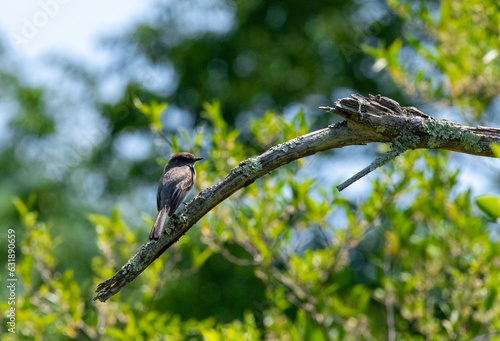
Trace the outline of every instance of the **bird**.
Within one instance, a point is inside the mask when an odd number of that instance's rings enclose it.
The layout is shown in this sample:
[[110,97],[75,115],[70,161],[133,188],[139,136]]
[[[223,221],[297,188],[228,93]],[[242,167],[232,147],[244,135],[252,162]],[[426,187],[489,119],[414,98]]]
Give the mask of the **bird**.
[[159,181],[157,195],[157,206],[158,214],[149,236],[149,240],[158,240],[162,231],[164,223],[167,217],[172,217],[175,212],[190,190],[193,186],[196,180],[196,172],[194,168],[195,162],[205,159],[186,152],[182,152],[173,155],[168,162]]

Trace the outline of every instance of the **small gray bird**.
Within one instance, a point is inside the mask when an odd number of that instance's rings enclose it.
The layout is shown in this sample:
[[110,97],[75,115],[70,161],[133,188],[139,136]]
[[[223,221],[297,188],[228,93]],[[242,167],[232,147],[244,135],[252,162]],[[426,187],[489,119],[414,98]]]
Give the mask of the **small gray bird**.
[[195,157],[192,153],[182,152],[172,156],[165,167],[163,174],[159,182],[157,196],[157,206],[158,214],[149,236],[149,240],[158,240],[161,234],[167,215],[171,217],[177,209],[195,183],[196,177],[196,173],[194,167],[194,163],[204,159],[201,157]]

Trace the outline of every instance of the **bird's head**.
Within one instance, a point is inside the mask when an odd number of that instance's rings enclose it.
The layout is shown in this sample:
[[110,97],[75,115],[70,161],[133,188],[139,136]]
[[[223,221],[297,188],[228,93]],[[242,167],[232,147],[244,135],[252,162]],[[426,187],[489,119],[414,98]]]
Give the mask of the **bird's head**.
[[205,159],[202,157],[197,157],[194,155],[190,153],[186,152],[182,152],[180,153],[174,154],[170,159],[168,163],[170,165],[194,165],[195,162]]

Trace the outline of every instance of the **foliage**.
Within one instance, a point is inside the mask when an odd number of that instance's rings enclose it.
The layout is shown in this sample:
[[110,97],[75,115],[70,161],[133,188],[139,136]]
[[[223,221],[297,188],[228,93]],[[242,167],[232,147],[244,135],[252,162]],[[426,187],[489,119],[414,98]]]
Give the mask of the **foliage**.
[[484,195],[483,195],[476,198],[476,203],[480,209],[492,218],[496,219],[500,218],[500,199],[498,196]]
[[[95,228],[98,253],[92,260],[92,285],[85,287],[75,280],[72,269],[60,270],[52,252],[59,240],[51,235],[51,225],[39,221],[29,203],[14,199],[26,235],[18,246],[23,257],[16,270],[22,287],[17,293],[19,335],[6,335],[5,340],[66,340],[75,339],[130,340],[168,339],[183,340],[258,340],[262,339],[367,340],[385,339],[392,329],[400,340],[467,340],[480,335],[493,335],[500,327],[500,299],[497,293],[500,275],[499,246],[489,238],[485,221],[473,213],[469,191],[453,196],[457,173],[448,171],[444,152],[409,151],[373,181],[371,194],[365,202],[354,206],[331,189],[325,188],[312,179],[296,177],[302,163],[287,165],[247,187],[216,207],[138,278],[107,303],[93,303],[91,289],[100,281],[110,277],[141,245],[153,218],[145,215],[141,230],[131,230],[116,207],[111,217],[92,213],[87,217]],[[205,104],[205,115],[213,124],[208,161],[197,165],[199,188],[204,188],[222,177],[242,158],[250,156],[254,152],[240,144],[237,131],[230,129],[222,118],[219,103]],[[259,140],[260,127],[279,122],[282,127],[272,139],[280,142],[307,129],[302,112],[288,123],[269,111],[264,118],[252,123],[255,139],[262,149],[268,146],[269,140]]]
[[[387,1],[337,1],[191,1],[157,3],[155,18],[106,43],[115,53],[114,70],[95,70],[63,58],[53,60],[65,78],[46,87],[30,85],[17,63],[10,62],[0,46],[0,109],[10,114],[0,118],[0,216],[3,225],[16,231],[17,335],[6,333],[6,315],[1,315],[1,340],[339,340],[442,340],[499,339],[500,323],[498,221],[498,196],[476,197],[477,210],[468,191],[459,190],[458,172],[449,171],[446,152],[409,151],[378,173],[360,202],[345,199],[318,174],[312,180],[304,168],[315,156],[281,167],[240,191],[216,207],[132,283],[106,303],[92,301],[96,284],[109,277],[145,243],[153,220],[155,183],[170,152],[189,151],[208,159],[197,165],[196,192],[222,180],[234,166],[274,145],[335,122],[336,118],[317,112],[316,108],[351,92],[382,93],[397,100],[446,101],[463,109],[465,119],[477,118],[498,94],[498,19],[496,3],[490,1]],[[101,96],[98,84],[125,78],[131,72],[139,78],[127,79],[115,102]],[[4,290],[0,292],[0,311],[8,311]],[[9,272],[0,270],[2,284]],[[170,140],[171,149],[157,135]],[[124,152],[132,150],[140,151],[132,156]],[[322,161],[330,162],[331,151]]]
[[[476,197],[475,201],[479,208],[490,217],[497,220],[497,222],[500,222],[500,198],[496,195],[485,195],[487,194]],[[500,145],[492,145],[491,147],[496,157],[500,159]]]
[[152,101],[150,105],[144,104],[137,98],[134,98],[133,102],[137,109],[139,109],[147,118],[150,123],[151,130],[156,131],[161,131],[161,127],[162,127],[160,119],[162,113],[167,107],[167,103],[157,103],[156,101]]
[[406,93],[414,97],[418,96],[424,101],[446,99],[450,105],[458,106],[466,112],[470,110],[477,120],[500,91],[498,80],[500,76],[500,61],[499,57],[500,43],[498,39],[499,29],[498,3],[494,0],[472,0],[460,1],[448,0],[437,3],[430,1],[389,0],[389,4],[405,23],[407,30],[403,40],[397,39],[387,47],[381,45],[377,48],[368,48],[364,49],[378,59],[378,65],[385,66],[397,83],[404,87]]

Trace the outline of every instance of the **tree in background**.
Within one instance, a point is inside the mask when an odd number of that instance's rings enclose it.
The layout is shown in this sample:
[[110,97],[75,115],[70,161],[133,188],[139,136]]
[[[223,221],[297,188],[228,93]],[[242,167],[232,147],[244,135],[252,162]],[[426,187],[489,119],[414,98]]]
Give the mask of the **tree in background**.
[[[127,288],[105,305],[91,301],[94,284],[110,276],[147,240],[152,212],[139,204],[146,188],[153,187],[162,170],[154,158],[167,154],[165,146],[154,147],[147,158],[135,159],[119,153],[125,137],[147,136],[162,127],[159,119],[165,101],[170,107],[162,117],[165,126],[175,106],[196,116],[197,131],[164,129],[174,146],[167,153],[188,150],[203,154],[211,161],[198,165],[197,191],[218,182],[239,162],[271,146],[307,132],[313,124],[332,123],[332,117],[322,117],[311,110],[342,87],[358,92],[379,92],[391,97],[432,101],[447,100],[462,107],[467,121],[479,116],[497,94],[488,86],[478,87],[498,72],[497,44],[498,30],[494,14],[481,21],[483,13],[495,13],[496,4],[451,1],[440,4],[390,3],[394,11],[379,3],[321,2],[307,5],[302,2],[244,2],[203,4],[195,2],[157,7],[158,20],[114,41],[123,62],[116,67],[123,72],[133,60],[145,60],[143,73],[173,69],[176,86],[156,88],[132,81],[117,104],[102,103],[94,95],[89,98],[104,124],[92,139],[88,152],[80,149],[72,163],[65,162],[58,177],[46,178],[52,168],[32,155],[34,145],[55,142],[65,115],[50,112],[51,90],[26,87],[15,72],[2,71],[2,83],[10,86],[3,96],[19,105],[18,115],[10,120],[11,141],[2,149],[2,220],[16,228],[14,206],[21,219],[17,242],[19,287],[17,306],[18,335],[11,339],[161,339],[250,339],[378,340],[469,339],[479,336],[493,340],[500,327],[500,303],[497,295],[499,263],[495,225],[471,206],[470,192],[456,193],[456,172],[447,171],[447,153],[411,151],[379,173],[363,203],[351,202],[302,173],[304,160],[283,167],[223,202]],[[222,32],[212,28],[210,20],[197,29],[189,25],[188,9],[227,12],[228,24]],[[68,63],[63,70],[90,95],[97,92],[93,72]],[[281,110],[294,101],[302,104],[306,110],[284,117],[269,108]],[[468,39],[457,39],[445,33],[453,27]],[[478,17],[476,26],[470,24],[469,8]],[[407,55],[413,56],[414,67],[402,63]],[[150,120],[137,108],[150,108]],[[135,218],[123,217],[132,206]],[[475,37],[492,44],[475,44]],[[204,104],[215,97],[222,103]],[[377,57],[370,60],[362,49]]]
[[497,97],[499,92],[497,79],[500,71],[498,54],[500,43],[495,37],[499,31],[498,23],[499,18],[494,9],[497,4],[493,1],[445,1],[440,4],[431,2],[414,3],[410,1],[396,1],[388,2],[401,19],[405,21],[406,32],[403,37],[392,42],[387,48],[367,49],[377,60],[379,67],[386,66],[392,77],[404,90],[408,94],[425,102],[445,100],[447,105],[461,107],[466,120],[471,121],[479,119]]

